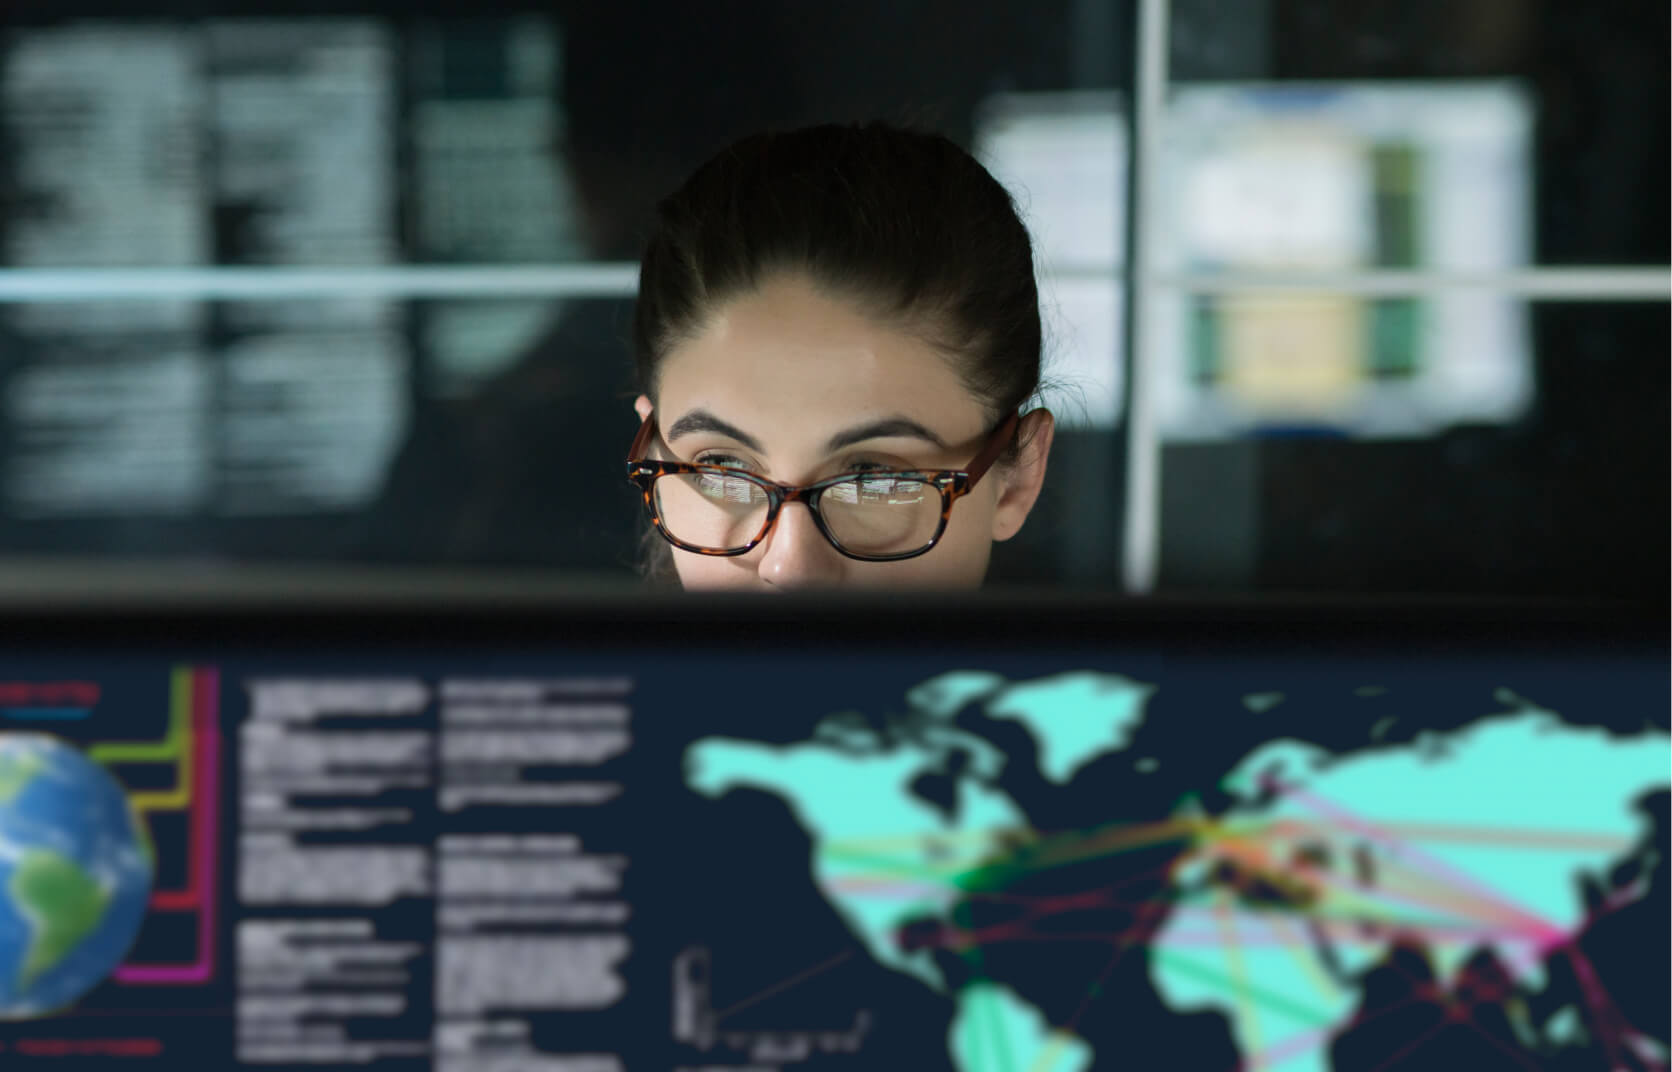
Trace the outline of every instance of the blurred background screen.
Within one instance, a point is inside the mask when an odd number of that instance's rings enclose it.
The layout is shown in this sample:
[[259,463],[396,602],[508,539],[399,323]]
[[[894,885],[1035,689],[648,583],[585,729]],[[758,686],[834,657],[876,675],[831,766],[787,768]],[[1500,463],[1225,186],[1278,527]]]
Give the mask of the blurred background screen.
[[841,4],[258,4],[221,0],[11,0],[0,28],[0,588],[179,577],[398,575],[421,588],[466,578],[525,585],[632,582],[641,520],[619,464],[636,425],[627,331],[640,249],[656,200],[726,140],[760,128],[876,118],[941,130],[968,147],[1013,191],[1036,239],[1051,373],[1045,400],[1064,422],[1045,499],[1022,535],[995,556],[994,582],[1142,592],[1466,593],[1663,599],[1668,587],[1668,10],[1659,3],[1108,0],[863,0]]

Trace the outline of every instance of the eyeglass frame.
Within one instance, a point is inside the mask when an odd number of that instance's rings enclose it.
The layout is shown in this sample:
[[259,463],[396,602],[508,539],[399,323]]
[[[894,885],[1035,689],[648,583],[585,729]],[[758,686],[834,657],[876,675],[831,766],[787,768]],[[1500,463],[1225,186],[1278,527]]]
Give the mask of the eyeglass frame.
[[[672,545],[687,552],[712,557],[737,557],[748,553],[765,541],[774,528],[784,505],[797,502],[805,503],[820,534],[841,554],[856,561],[877,562],[900,561],[918,557],[935,548],[945,533],[954,503],[973,489],[1009,447],[1021,419],[1017,409],[1002,421],[974,459],[959,470],[880,470],[841,474],[806,485],[782,484],[743,470],[729,467],[643,458],[653,438],[658,434],[654,410],[645,417],[627,454],[627,479],[639,487],[654,530]],[[819,506],[820,497],[829,487],[861,479],[909,479],[935,487],[943,502],[937,529],[926,544],[915,550],[884,555],[864,555],[843,547],[826,524]],[[682,475],[711,475],[742,479],[764,490],[768,498],[767,516],[756,536],[740,548],[716,549],[690,544],[673,536],[664,526],[654,501],[654,486],[657,478]]]

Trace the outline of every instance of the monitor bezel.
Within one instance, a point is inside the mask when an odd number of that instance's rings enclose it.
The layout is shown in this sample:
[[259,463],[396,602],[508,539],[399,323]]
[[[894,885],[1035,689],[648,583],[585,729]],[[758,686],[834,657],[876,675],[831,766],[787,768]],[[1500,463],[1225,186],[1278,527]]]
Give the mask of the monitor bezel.
[[1667,615],[1649,604],[1419,598],[1292,597],[1231,599],[1074,597],[1066,594],[873,596],[833,593],[793,597],[668,595],[594,596],[528,604],[496,605],[490,601],[361,602],[338,606],[294,603],[154,606],[0,608],[0,651],[91,650],[232,652],[538,649],[555,646],[574,651],[730,646],[761,650],[875,650],[930,646],[1009,650],[1119,645],[1178,651],[1214,649],[1314,651],[1349,650],[1610,651],[1665,658],[1670,647]]

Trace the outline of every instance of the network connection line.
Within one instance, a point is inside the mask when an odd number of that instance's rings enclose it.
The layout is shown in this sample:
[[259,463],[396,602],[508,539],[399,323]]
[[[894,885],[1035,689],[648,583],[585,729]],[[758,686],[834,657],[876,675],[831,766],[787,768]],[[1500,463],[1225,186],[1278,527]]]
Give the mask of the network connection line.
[[220,740],[218,730],[218,672],[180,667],[171,676],[171,714],[169,734],[160,742],[112,742],[92,747],[88,753],[97,761],[107,763],[177,763],[176,787],[168,791],[134,794],[134,809],[146,822],[153,813],[191,807],[191,830],[187,884],[184,890],[155,891],[150,905],[153,911],[196,911],[198,915],[198,956],[187,964],[126,964],[113,974],[120,983],[146,985],[187,985],[205,982],[214,975],[217,902],[215,882],[219,817]]
[[103,742],[88,748],[89,759],[104,765],[174,763],[176,770],[173,789],[135,793],[131,799],[135,810],[143,816],[153,811],[182,810],[192,801],[192,769],[190,761],[191,740],[192,670],[188,667],[177,667],[171,675],[170,696],[170,723],[165,737],[159,741],[131,741]]

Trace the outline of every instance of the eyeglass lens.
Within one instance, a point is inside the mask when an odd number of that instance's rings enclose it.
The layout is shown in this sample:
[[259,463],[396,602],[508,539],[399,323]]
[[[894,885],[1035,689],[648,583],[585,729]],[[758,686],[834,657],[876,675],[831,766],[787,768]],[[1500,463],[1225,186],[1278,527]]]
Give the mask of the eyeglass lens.
[[[932,483],[891,474],[857,476],[829,486],[819,493],[818,510],[830,535],[844,550],[863,555],[888,555],[904,553],[930,545],[936,534],[942,514],[941,493]],[[664,475],[654,483],[655,508],[666,532],[685,544],[718,551],[741,549],[763,535],[771,502],[765,488],[743,477],[709,473]]]

